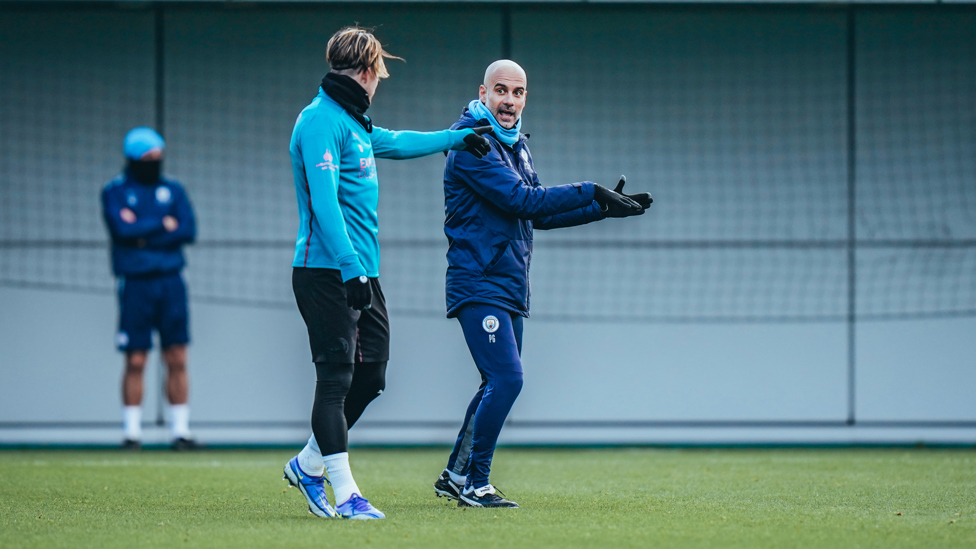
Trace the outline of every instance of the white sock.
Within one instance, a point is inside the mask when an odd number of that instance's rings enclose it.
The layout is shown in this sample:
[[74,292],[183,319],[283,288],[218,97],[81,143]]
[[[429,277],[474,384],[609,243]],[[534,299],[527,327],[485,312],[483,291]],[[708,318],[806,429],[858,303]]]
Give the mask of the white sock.
[[124,438],[130,440],[141,440],[141,405],[135,405],[133,406],[123,406],[122,412],[123,418],[123,426]]
[[188,404],[169,405],[170,417],[170,424],[173,439],[184,438],[191,438],[189,427],[189,409]]
[[312,435],[309,439],[307,444],[298,455],[298,463],[303,472],[311,476],[322,477],[325,471],[325,467],[321,453],[314,435]]
[[452,481],[456,484],[463,487],[466,481],[466,476],[456,474],[452,471],[445,469],[445,471],[449,474]]
[[324,464],[335,495],[337,506],[348,501],[353,494],[362,494],[352,475],[348,459],[348,452],[343,452],[323,457]]

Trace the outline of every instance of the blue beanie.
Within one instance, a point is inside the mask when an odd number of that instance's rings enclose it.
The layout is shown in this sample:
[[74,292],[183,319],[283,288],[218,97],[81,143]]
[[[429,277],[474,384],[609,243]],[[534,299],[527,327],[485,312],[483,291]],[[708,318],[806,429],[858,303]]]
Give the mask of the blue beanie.
[[154,130],[148,127],[137,127],[128,132],[124,140],[124,144],[123,151],[126,158],[133,160],[140,160],[144,154],[154,149],[165,149],[165,143],[162,137]]

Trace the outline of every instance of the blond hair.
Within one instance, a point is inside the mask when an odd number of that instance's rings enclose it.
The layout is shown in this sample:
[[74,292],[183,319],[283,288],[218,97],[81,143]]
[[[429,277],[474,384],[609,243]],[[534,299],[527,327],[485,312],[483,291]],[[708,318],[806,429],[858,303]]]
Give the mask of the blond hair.
[[353,69],[361,71],[370,69],[380,78],[387,78],[389,75],[383,58],[404,60],[387,52],[377,38],[372,34],[372,30],[356,26],[352,26],[341,29],[330,38],[327,46],[326,59],[333,71],[339,71]]

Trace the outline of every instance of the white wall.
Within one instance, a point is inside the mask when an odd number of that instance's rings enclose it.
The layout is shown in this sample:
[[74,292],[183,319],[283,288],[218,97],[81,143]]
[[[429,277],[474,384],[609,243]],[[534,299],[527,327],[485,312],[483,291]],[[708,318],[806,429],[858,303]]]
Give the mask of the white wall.
[[[846,330],[839,324],[748,325],[742,326],[567,323],[531,320],[526,322],[523,359],[527,380],[502,439],[511,443],[727,443],[968,442],[976,435],[975,429],[910,423],[914,420],[974,421],[976,413],[971,393],[976,352],[971,319],[898,325],[894,323],[865,324],[859,337],[858,412],[865,425],[846,427]],[[39,443],[116,443],[119,437],[119,384],[123,359],[113,348],[116,314],[114,296],[0,287],[0,349],[0,444]],[[307,435],[314,376],[303,323],[296,309],[266,309],[192,303],[190,368],[193,421],[200,438],[212,443],[299,444]],[[351,434],[352,443],[450,443],[479,380],[455,320],[394,316],[388,387]],[[146,422],[152,424],[159,404],[158,358],[147,375]],[[148,426],[148,441],[166,441],[165,431]],[[874,422],[910,422],[888,427]]]

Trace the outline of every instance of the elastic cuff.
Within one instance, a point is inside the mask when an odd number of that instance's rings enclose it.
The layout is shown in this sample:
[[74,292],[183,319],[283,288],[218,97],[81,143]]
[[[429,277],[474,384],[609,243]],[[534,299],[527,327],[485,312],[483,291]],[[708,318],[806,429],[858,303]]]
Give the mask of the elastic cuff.
[[586,181],[580,183],[582,192],[586,198],[592,201],[595,197],[595,183]]
[[603,219],[607,218],[607,213],[610,208],[604,208],[598,203],[594,200],[592,201],[590,206],[593,210],[598,219]]
[[463,140],[467,135],[475,133],[472,129],[468,128],[457,130],[451,130],[451,150],[462,150],[467,147]]
[[362,265],[357,254],[344,258],[340,258],[340,269],[342,280],[344,282],[363,276],[367,276],[366,270]]

